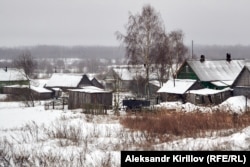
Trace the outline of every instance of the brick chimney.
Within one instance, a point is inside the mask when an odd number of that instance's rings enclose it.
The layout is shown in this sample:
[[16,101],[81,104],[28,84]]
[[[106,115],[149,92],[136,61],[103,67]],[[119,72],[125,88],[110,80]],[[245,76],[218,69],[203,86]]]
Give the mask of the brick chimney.
[[205,61],[205,56],[203,55],[200,56],[200,61],[201,63]]
[[226,55],[226,61],[230,62],[231,60],[231,55],[232,54],[228,53]]

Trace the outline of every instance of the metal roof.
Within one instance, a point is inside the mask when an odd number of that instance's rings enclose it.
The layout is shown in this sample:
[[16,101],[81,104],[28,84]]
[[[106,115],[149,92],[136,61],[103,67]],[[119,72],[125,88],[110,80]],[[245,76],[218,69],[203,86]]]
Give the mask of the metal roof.
[[204,62],[196,61],[198,60],[192,61],[194,60],[190,61],[187,61],[188,64],[196,74],[201,81],[234,81],[244,66],[245,62],[244,60],[232,60],[229,62],[225,60],[205,60]]
[[0,69],[0,81],[16,81],[27,80],[27,78],[25,78],[24,71],[22,69],[10,68],[5,68],[3,69],[4,68]]

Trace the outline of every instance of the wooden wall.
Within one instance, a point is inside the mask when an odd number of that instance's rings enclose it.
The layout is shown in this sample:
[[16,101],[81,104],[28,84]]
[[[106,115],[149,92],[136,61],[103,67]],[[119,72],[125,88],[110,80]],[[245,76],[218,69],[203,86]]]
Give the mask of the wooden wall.
[[30,92],[29,88],[22,87],[24,88],[16,87],[4,87],[3,89],[3,93],[6,94],[10,94],[18,96],[24,96],[24,97],[29,95],[31,93],[34,98],[34,100],[44,100],[52,98],[52,92],[41,93],[31,90],[31,92]]
[[214,105],[214,104],[216,105],[221,103],[227,99],[232,96],[232,92],[230,91],[225,91],[227,92],[217,93],[219,94],[207,95],[202,95],[190,94],[192,93],[187,94],[187,102],[188,102],[198,105]]
[[75,91],[70,91],[69,93],[69,97],[68,108],[71,109],[82,108],[85,106],[83,105],[90,104],[103,105],[108,107],[112,106],[112,94],[111,92],[99,93],[90,93]]
[[248,68],[245,67],[241,74],[240,75],[237,79],[234,84],[236,87],[241,86],[245,86],[250,87],[250,70],[249,72]]

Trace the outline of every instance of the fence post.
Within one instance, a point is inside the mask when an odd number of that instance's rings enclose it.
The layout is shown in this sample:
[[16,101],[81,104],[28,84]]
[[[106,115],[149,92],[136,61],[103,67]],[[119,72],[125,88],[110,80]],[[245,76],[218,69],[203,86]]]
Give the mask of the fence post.
[[63,111],[64,109],[64,97],[63,99]]
[[246,94],[245,98],[246,96],[245,101],[246,99],[245,104],[246,104],[245,109],[246,114],[248,111],[248,105],[247,107],[248,103],[247,105],[248,96]]

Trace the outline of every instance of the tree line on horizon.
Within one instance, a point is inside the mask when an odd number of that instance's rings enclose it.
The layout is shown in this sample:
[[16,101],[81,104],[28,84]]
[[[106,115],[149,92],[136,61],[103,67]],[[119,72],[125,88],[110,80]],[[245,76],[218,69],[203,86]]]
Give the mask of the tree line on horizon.
[[[34,57],[39,59],[54,58],[72,58],[89,59],[93,58],[98,59],[102,58],[109,59],[119,59],[125,57],[125,48],[121,46],[75,46],[71,47],[67,46],[60,46],[44,45],[42,46],[16,47],[0,47],[0,59],[14,59],[21,55],[25,50],[29,50]],[[210,59],[223,59],[226,57],[226,53],[230,53],[233,59],[245,59],[249,58],[250,54],[250,45],[205,45],[195,44],[193,48],[194,54],[198,59],[200,55],[204,55]],[[189,47],[186,45],[188,49],[187,56],[189,58],[191,58],[191,42]]]

